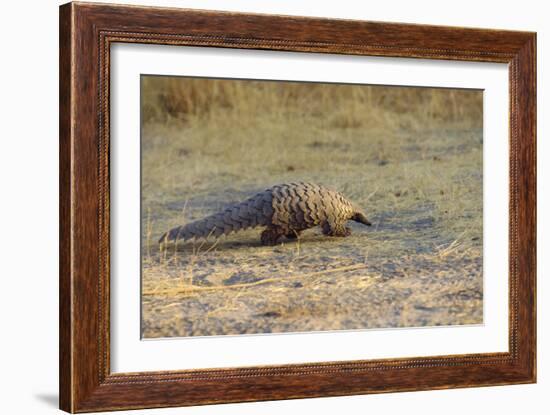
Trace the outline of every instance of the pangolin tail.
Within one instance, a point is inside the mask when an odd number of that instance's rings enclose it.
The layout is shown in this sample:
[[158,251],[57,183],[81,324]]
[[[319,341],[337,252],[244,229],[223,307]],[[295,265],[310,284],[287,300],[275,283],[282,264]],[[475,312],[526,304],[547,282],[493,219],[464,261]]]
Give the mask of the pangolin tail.
[[172,229],[166,233],[159,239],[159,243],[171,241],[184,241],[194,239],[208,238],[209,236],[217,237],[241,230],[258,226],[265,226],[270,224],[273,213],[271,192],[264,191],[238,204],[231,206],[220,212],[206,217],[202,219]]

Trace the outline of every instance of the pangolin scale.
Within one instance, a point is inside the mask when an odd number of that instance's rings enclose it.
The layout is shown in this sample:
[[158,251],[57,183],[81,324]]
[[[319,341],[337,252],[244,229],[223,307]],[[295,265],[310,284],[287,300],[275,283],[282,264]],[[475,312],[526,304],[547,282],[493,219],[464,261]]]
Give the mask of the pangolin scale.
[[217,237],[248,228],[263,227],[267,228],[261,233],[261,240],[264,245],[275,245],[283,235],[290,239],[297,238],[301,231],[317,226],[321,226],[323,234],[331,236],[348,236],[351,232],[346,225],[347,220],[352,220],[370,226],[371,224],[358,207],[339,193],[316,184],[300,182],[276,185],[259,193],[240,203],[229,207],[220,212],[188,224],[171,229],[160,238],[159,243],[170,241],[182,241],[199,238]]

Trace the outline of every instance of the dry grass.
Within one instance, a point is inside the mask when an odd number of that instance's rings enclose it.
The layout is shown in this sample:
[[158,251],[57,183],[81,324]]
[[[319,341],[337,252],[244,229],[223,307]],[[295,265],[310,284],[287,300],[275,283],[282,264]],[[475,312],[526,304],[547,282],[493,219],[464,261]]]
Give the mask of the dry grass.
[[[281,332],[481,323],[482,316],[482,95],[480,91],[194,79],[145,76],[142,80],[142,152],[143,334],[147,337]],[[362,206],[373,223],[372,229],[353,225],[354,234],[345,240],[320,237],[318,230],[307,231],[297,242],[286,242],[274,248],[259,246],[258,230],[251,230],[217,240],[169,247],[161,251],[155,241],[166,229],[213,213],[277,182],[309,180],[335,188]]]

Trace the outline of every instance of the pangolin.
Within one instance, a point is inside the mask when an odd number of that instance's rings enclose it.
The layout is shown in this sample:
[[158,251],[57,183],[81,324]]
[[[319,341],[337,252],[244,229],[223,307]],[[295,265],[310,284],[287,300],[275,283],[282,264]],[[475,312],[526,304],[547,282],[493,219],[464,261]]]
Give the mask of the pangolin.
[[339,193],[316,184],[300,182],[299,183],[279,184],[265,190],[236,205],[231,206],[220,212],[196,221],[171,229],[160,238],[159,243],[170,241],[183,241],[195,238],[219,237],[223,234],[227,235],[237,231],[261,226],[266,228],[261,234],[261,242],[265,245],[275,245],[283,235],[291,240],[297,238],[302,231],[319,225],[326,236],[348,236],[351,232],[350,228],[345,226],[347,221],[352,220],[370,226],[370,222],[358,207]]

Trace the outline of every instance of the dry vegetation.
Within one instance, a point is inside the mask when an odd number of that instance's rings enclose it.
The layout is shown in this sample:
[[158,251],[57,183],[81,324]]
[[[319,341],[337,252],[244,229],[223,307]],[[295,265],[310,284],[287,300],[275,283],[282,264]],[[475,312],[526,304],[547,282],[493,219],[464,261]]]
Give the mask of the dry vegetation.
[[[482,95],[481,91],[272,82],[214,80],[147,76],[142,78],[142,309],[144,337],[208,335],[439,325],[482,323]],[[305,232],[300,240],[273,247],[259,246],[259,229],[242,232],[217,241],[189,243],[160,250],[155,241],[169,228],[211,214],[278,182],[308,180],[334,188],[364,207],[373,227],[352,226],[354,234],[342,240],[320,236],[317,229]]]

